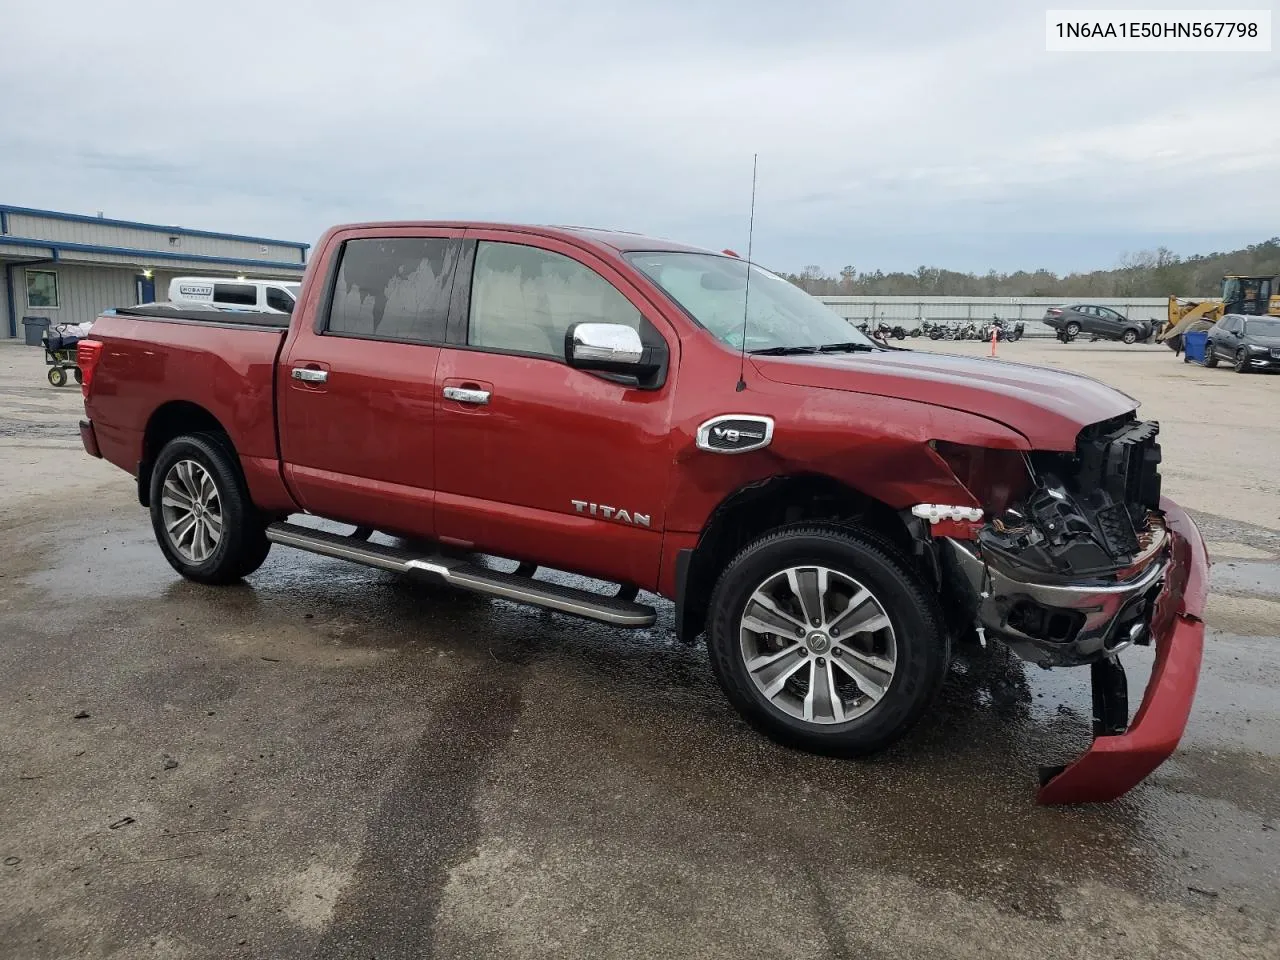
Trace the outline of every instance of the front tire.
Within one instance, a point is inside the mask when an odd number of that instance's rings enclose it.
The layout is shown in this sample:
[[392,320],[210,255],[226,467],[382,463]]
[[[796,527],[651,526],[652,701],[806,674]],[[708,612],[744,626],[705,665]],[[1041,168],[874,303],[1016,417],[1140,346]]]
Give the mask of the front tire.
[[47,378],[51,386],[62,387],[67,383],[67,376],[65,370],[59,367],[53,367],[48,371]]
[[163,447],[152,469],[150,492],[151,516],[156,539],[167,560],[184,578],[207,584],[231,583],[256,570],[264,561],[271,546],[265,535],[265,523],[251,503],[236,456],[228,440],[220,434],[204,433],[176,437]]
[[1210,368],[1215,368],[1219,362],[1212,342],[1211,341],[1206,344],[1205,354],[1203,362],[1203,366]]
[[728,700],[753,727],[780,743],[827,755],[854,756],[880,751],[904,735],[920,718],[939,690],[949,663],[949,643],[933,597],[894,549],[877,539],[843,527],[802,524],[777,529],[746,546],[724,570],[712,595],[708,644],[713,671]]
[[1244,374],[1249,372],[1248,359],[1248,353],[1243,347],[1236,352],[1233,366],[1236,373]]
[[1131,328],[1124,331],[1122,337],[1122,341],[1127,345],[1132,345],[1136,344],[1139,338],[1138,331]]

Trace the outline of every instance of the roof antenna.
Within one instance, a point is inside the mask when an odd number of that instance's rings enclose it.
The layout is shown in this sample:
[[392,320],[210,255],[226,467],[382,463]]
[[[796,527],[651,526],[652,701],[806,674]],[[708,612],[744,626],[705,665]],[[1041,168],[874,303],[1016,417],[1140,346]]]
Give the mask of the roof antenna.
[[746,386],[744,377],[749,299],[749,292],[752,263],[752,251],[757,173],[758,154],[753,154],[753,169],[749,225],[746,282],[744,292],[744,313],[740,359],[740,368],[739,379],[736,385],[736,393],[745,390]]

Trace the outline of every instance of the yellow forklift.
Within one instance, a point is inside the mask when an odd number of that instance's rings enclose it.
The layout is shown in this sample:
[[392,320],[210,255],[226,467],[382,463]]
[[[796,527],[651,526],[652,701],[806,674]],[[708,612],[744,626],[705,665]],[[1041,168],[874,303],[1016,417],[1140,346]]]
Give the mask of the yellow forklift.
[[1280,278],[1266,277],[1251,277],[1230,275],[1223,278],[1221,298],[1194,300],[1172,296],[1168,299],[1168,317],[1155,339],[1165,343],[1176,352],[1180,352],[1183,334],[1192,330],[1207,330],[1224,315],[1232,314],[1280,316]]

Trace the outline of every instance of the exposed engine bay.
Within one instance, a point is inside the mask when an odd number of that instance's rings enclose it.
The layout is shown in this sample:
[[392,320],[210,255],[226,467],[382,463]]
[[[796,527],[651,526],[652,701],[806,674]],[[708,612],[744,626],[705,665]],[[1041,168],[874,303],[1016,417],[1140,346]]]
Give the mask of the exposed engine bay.
[[960,463],[971,490],[980,485],[986,494],[985,520],[944,541],[950,546],[939,559],[961,605],[981,635],[994,636],[1026,659],[1044,666],[1091,664],[1134,643],[1150,643],[1150,621],[1168,561],[1168,534],[1160,509],[1158,423],[1139,421],[1131,415],[1089,426],[1080,433],[1074,453],[1037,452],[1018,456],[1024,476],[1013,478],[1012,453],[998,463]]

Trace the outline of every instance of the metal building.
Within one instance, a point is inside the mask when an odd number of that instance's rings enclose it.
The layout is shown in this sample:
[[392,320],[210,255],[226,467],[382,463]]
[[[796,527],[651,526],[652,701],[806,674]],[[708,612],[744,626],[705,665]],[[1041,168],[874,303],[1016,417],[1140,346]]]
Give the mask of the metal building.
[[303,274],[309,244],[10,206],[0,204],[0,264],[3,268],[0,298],[0,337],[22,337],[24,318],[47,319],[51,324],[84,322],[94,319],[103,309],[165,299],[170,279],[178,275],[243,276],[266,279],[299,280]]

